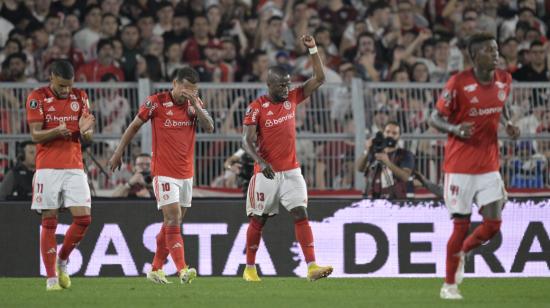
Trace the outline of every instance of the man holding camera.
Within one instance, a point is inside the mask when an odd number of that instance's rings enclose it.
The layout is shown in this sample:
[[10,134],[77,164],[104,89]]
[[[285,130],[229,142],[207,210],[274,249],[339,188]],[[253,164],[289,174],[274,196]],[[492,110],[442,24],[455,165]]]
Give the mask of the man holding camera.
[[113,197],[129,197],[146,198],[150,198],[154,196],[152,184],[151,169],[151,156],[146,153],[142,153],[137,156],[135,161],[134,168],[134,173],[127,182],[123,185],[118,186],[113,193]]
[[391,121],[385,124],[383,132],[378,132],[374,138],[368,140],[365,152],[357,161],[357,170],[364,173],[367,181],[364,196],[375,199],[405,199],[407,192],[407,184],[414,168],[414,156],[410,151],[398,147],[398,143],[400,136],[400,127],[397,122]]

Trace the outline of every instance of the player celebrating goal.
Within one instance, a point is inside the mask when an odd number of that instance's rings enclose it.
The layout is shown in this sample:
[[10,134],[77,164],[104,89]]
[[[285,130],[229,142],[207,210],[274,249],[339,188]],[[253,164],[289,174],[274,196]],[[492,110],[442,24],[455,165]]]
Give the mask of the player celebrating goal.
[[[472,60],[473,68],[459,73],[449,79],[431,117],[431,125],[440,130],[449,134],[445,152],[444,169],[445,173],[444,190],[444,200],[453,220],[453,230],[447,245],[446,270],[445,282],[441,288],[440,295],[442,299],[463,299],[457,286],[462,281],[464,270],[464,257],[469,252],[498,233],[501,225],[501,214],[506,198],[506,191],[499,172],[499,151],[497,135],[500,118],[504,124],[507,134],[513,138],[519,137],[520,129],[512,124],[505,101],[509,95],[511,83],[510,73],[496,69],[499,57],[497,44],[492,34],[478,33],[471,36],[468,46],[468,51]],[[484,221],[467,238],[473,201],[480,206],[480,211]]]
[[[55,291],[71,287],[71,282],[67,272],[67,262],[71,252],[84,236],[91,221],[91,197],[86,174],[84,174],[80,138],[91,141],[95,119],[89,112],[89,104],[87,94],[79,89],[73,88],[74,70],[70,62],[59,60],[52,63],[50,82],[49,86],[36,89],[29,94],[26,104],[27,118],[33,142],[37,143],[36,170],[33,180],[33,198],[31,208],[42,213],[42,226],[40,242],[40,249],[47,276],[47,291]],[[74,220],[65,235],[62,247],[57,258],[56,232],[58,211],[60,207],[69,208]]]
[[308,266],[307,279],[312,281],[331,275],[333,269],[329,266],[318,266],[315,262],[314,244],[312,232],[309,223],[306,209],[307,205],[307,188],[296,158],[296,141],[295,112],[297,105],[307,98],[324,83],[325,77],[320,57],[317,52],[316,44],[312,36],[306,35],[301,38],[303,43],[309,50],[313,66],[313,77],[307,81],[300,87],[290,90],[290,75],[283,68],[276,66],[269,69],[267,78],[268,94],[260,97],[251,103],[246,112],[244,123],[243,147],[256,161],[256,173],[250,181],[246,204],[246,212],[250,218],[247,232],[246,249],[246,267],[242,277],[247,281],[260,281],[255,264],[255,257],[261,237],[263,227],[270,216],[276,215],[280,204],[288,210],[294,218],[296,239],[300,244]]
[[140,108],[136,117],[123,134],[121,141],[109,162],[112,171],[120,168],[123,152],[132,139],[146,121],[151,120],[153,150],[152,155],[152,165],[153,185],[158,207],[163,213],[164,221],[161,229],[157,237],[157,246],[151,270],[147,275],[147,279],[155,283],[164,284],[168,282],[162,269],[169,253],[176,265],[181,283],[191,283],[196,276],[196,270],[187,266],[185,262],[183,239],[181,233],[181,224],[187,208],[191,206],[192,191],[195,135],[197,123],[208,132],[212,132],[214,128],[212,118],[204,108],[203,104],[198,95],[198,73],[191,68],[177,69],[172,90],[151,95]]

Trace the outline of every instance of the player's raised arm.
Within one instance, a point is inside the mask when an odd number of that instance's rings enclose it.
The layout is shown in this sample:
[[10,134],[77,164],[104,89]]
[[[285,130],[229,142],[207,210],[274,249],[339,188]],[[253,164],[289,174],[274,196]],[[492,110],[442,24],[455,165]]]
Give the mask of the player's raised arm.
[[304,35],[301,39],[304,45],[308,48],[310,55],[312,63],[313,69],[313,76],[303,84],[304,97],[307,98],[308,97],[325,82],[325,75],[322,62],[317,50],[316,44],[314,38],[310,35]]
[[133,138],[137,133],[141,127],[145,122],[141,120],[139,116],[136,116],[129,126],[125,131],[121,139],[121,140],[109,161],[110,170],[114,172],[116,169],[120,169],[122,162],[122,156],[125,149]]
[[275,175],[271,165],[261,158],[259,154],[256,149],[256,142],[257,138],[256,125],[243,125],[243,147],[246,152],[259,164],[260,164],[261,170],[265,177],[269,179],[273,179]]

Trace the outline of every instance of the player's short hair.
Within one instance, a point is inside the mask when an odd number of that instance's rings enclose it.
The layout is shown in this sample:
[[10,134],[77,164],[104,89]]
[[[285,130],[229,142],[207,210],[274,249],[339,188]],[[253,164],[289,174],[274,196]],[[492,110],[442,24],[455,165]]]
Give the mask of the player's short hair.
[[183,80],[187,80],[189,82],[193,84],[195,84],[199,81],[199,77],[198,72],[194,69],[190,67],[183,67],[185,68],[180,68],[175,71],[175,78],[173,78],[179,82],[183,82]]
[[471,36],[468,42],[468,53],[473,60],[474,56],[474,47],[479,44],[488,41],[496,40],[494,36],[490,33],[486,32],[479,32],[481,33],[476,33]]
[[289,74],[289,72],[284,66],[278,65],[274,65],[276,66],[271,66],[268,71],[272,74],[278,76],[283,77]]
[[73,79],[74,77],[74,70],[73,66],[69,61],[65,60],[54,60],[50,66],[51,72],[54,76],[60,77],[64,79]]

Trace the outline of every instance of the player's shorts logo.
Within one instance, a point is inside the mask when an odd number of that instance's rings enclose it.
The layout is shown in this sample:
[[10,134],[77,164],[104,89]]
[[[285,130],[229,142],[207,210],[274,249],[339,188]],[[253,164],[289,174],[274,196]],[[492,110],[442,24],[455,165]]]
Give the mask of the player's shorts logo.
[[170,199],[169,198],[169,195],[163,195],[163,199],[166,200]]
[[32,109],[36,109],[38,106],[38,102],[35,100],[31,100],[29,104],[29,107]]
[[506,98],[506,94],[504,90],[499,90],[498,95],[498,99],[503,102],[504,102]]
[[80,109],[80,105],[77,103],[79,102],[73,101],[70,106],[72,111],[76,112]]
[[42,197],[41,196],[37,196],[35,200],[36,200],[37,203],[41,203],[42,201]]
[[289,101],[285,101],[283,105],[285,109],[290,110],[291,108],[291,103]]

